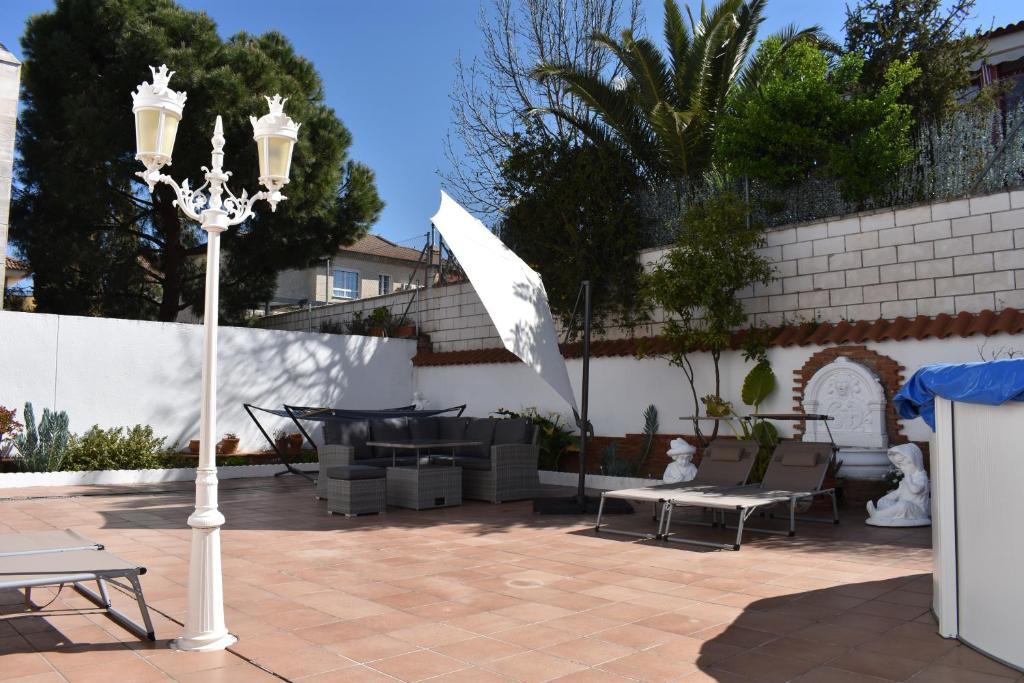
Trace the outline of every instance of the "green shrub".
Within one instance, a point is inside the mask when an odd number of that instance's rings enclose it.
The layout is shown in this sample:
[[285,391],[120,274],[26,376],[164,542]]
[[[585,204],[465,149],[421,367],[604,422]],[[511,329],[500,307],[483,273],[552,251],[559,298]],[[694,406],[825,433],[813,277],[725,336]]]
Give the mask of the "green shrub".
[[69,447],[70,435],[68,427],[69,419],[65,411],[54,412],[44,408],[42,417],[37,427],[32,404],[27,402],[24,409],[25,432],[15,438],[15,447],[20,455],[19,468],[25,471],[37,472],[56,471],[62,469]]
[[572,429],[562,422],[561,416],[556,413],[542,415],[534,406],[517,411],[502,408],[497,410],[494,414],[510,418],[522,418],[529,419],[538,429],[537,443],[539,448],[539,458],[538,465],[539,469],[556,471],[563,456],[568,453],[579,453],[579,438]]
[[139,425],[127,428],[120,427],[104,429],[95,424],[85,434],[73,436],[61,469],[75,471],[132,469],[153,469],[165,467],[167,451],[164,447],[165,438],[155,437],[151,427]]

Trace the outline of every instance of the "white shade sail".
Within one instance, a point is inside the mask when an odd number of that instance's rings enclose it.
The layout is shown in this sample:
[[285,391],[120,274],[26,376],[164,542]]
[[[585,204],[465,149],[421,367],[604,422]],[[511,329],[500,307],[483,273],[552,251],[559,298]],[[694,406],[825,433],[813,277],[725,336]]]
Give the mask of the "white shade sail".
[[432,220],[474,287],[507,349],[532,368],[576,411],[577,405],[564,360],[559,349],[558,340],[545,289],[539,274],[525,263],[495,235],[442,190],[440,207]]

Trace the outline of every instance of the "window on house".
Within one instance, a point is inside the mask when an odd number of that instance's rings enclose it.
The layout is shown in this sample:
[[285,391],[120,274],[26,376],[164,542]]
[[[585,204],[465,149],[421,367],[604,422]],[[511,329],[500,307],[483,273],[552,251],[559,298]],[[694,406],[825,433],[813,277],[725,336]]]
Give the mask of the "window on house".
[[333,271],[333,298],[356,299],[359,297],[359,278],[357,272],[338,269]]
[[386,294],[391,293],[392,287],[391,276],[382,274],[378,275],[378,288],[379,294]]

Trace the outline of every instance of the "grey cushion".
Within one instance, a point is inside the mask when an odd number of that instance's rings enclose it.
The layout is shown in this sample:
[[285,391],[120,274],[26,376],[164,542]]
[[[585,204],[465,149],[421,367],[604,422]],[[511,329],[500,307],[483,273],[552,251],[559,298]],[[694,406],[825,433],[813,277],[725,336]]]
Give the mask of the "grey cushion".
[[494,434],[494,426],[497,420],[486,418],[472,418],[467,426],[463,438],[468,441],[475,441],[480,442],[481,446],[466,446],[456,449],[455,455],[479,457],[489,457]]
[[464,438],[466,428],[469,422],[469,418],[459,417],[441,416],[443,417],[430,418],[438,424],[439,429],[438,438],[449,440],[459,440]]
[[715,461],[738,462],[742,457],[744,453],[744,445],[739,443],[721,443],[715,442],[709,450],[709,455],[710,459]]
[[416,439],[439,439],[439,424],[435,418],[409,418],[409,430],[411,438]]
[[512,419],[505,419],[495,420],[493,440],[493,445],[506,444],[529,444],[532,436],[532,425],[529,420],[522,418],[514,418]]
[[324,423],[324,434],[325,444],[335,444],[353,447],[355,460],[371,457],[371,450],[366,444],[370,434],[369,420],[332,420]]
[[370,479],[380,479],[386,477],[386,472],[384,468],[361,465],[353,465],[349,466],[341,466],[328,468],[326,474],[329,479],[353,480]]
[[460,456],[456,456],[454,464],[457,466],[467,470],[484,471],[490,471],[491,467],[491,462],[489,457]]
[[[370,427],[371,441],[383,441],[406,440],[410,438],[410,432],[407,418],[393,418],[374,420],[370,421]],[[390,448],[375,447],[373,455],[376,457],[391,456],[392,452]]]
[[360,466],[364,465],[376,468],[385,468],[395,466],[412,466],[416,465],[416,459],[415,455],[410,455],[408,451],[397,451],[396,457],[393,459],[390,454],[390,448],[389,453],[385,456],[374,456],[358,462]]

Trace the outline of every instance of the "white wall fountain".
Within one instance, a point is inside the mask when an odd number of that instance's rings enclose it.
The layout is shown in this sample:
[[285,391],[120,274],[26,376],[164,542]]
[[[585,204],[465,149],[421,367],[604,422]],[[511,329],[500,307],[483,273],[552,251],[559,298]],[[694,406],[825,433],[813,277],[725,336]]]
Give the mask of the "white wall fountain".
[[844,357],[839,357],[816,372],[808,383],[804,392],[803,409],[806,414],[826,414],[835,418],[827,424],[823,421],[807,421],[804,441],[829,441],[829,432],[840,449],[837,457],[843,464],[839,475],[851,480],[884,480],[890,466],[885,418],[886,401],[884,390],[877,376],[868,367]]

